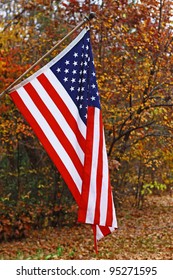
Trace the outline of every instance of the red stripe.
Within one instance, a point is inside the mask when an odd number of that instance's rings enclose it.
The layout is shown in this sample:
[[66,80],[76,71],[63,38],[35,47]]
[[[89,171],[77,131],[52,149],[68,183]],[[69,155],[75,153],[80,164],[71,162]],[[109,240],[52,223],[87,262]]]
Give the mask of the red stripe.
[[86,143],[85,158],[84,167],[84,171],[82,188],[81,199],[79,207],[78,217],[78,221],[81,222],[85,223],[86,219],[87,210],[88,202],[90,187],[90,182],[91,178],[90,178],[92,170],[92,156],[93,144],[94,124],[94,115],[95,111],[94,107],[89,107],[88,110],[87,128]]
[[51,98],[55,104],[59,109],[71,128],[75,134],[80,145],[83,151],[85,151],[85,140],[83,136],[80,131],[76,121],[72,114],[70,112],[68,108],[59,95],[51,83],[44,74],[42,74],[37,77],[37,78],[44,88]]
[[11,93],[11,96],[14,102],[21,112],[27,121],[31,126],[33,129],[35,133],[43,145],[45,149],[56,166],[59,171],[60,172],[73,195],[77,203],[78,204],[79,204],[80,198],[80,194],[74,181],[72,177],[62,161],[50,143],[42,130],[22,100],[16,91]]
[[109,235],[111,232],[111,231],[108,226],[99,226],[100,231],[102,232],[103,236]]
[[72,160],[81,178],[82,178],[83,172],[83,166],[79,159],[78,155],[77,155],[75,150],[71,143],[69,141],[59,125],[56,120],[48,109],[45,104],[37,93],[37,92],[33,86],[29,83],[24,86],[24,87],[28,94],[31,98],[35,104],[36,106],[44,117],[52,129],[56,136],[59,140],[61,144],[65,149],[69,156]]
[[96,137],[100,137],[99,144],[98,164],[97,173],[97,194],[96,201],[95,218],[94,223],[97,224],[101,223],[100,222],[100,206],[101,194],[101,190],[103,186],[102,185],[103,168],[103,132],[102,117],[100,112],[100,135],[96,136]]

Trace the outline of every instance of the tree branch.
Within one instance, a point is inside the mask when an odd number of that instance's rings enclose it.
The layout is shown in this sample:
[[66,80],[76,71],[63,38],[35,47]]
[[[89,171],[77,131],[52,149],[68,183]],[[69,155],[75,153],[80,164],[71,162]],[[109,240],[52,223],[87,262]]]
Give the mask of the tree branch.
[[173,103],[169,104],[154,104],[149,107],[172,107],[173,105]]

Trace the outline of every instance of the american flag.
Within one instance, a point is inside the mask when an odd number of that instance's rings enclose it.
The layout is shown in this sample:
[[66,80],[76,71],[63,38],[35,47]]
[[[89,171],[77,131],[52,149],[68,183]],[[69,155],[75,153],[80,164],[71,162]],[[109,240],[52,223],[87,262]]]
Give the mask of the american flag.
[[76,201],[79,207],[78,216],[78,221],[81,222],[91,224],[94,230],[95,240],[98,240],[110,233],[117,227],[116,217],[109,177],[109,172],[100,104],[100,101],[90,40],[90,31],[85,27],[81,32],[65,49],[46,65],[38,71],[15,87],[10,94],[12,99],[32,128],[64,179]]

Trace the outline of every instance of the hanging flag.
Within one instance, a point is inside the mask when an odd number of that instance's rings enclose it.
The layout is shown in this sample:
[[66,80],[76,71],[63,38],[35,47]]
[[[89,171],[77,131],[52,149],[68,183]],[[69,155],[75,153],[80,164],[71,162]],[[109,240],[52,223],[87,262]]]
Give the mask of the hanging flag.
[[14,102],[32,128],[64,179],[76,201],[79,207],[78,220],[80,222],[91,224],[94,230],[95,239],[98,240],[110,233],[117,227],[116,217],[109,178],[109,171],[102,120],[100,101],[90,40],[90,31],[85,27],[80,34],[59,54],[45,66],[21,83],[13,88],[10,94]]

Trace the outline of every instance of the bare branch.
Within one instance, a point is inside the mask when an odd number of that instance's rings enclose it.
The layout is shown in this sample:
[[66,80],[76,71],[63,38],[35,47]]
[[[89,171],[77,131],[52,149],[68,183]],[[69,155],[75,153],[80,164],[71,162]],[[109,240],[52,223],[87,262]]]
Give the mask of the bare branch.
[[152,107],[172,107],[173,105],[173,103],[169,104],[154,104],[150,106]]

